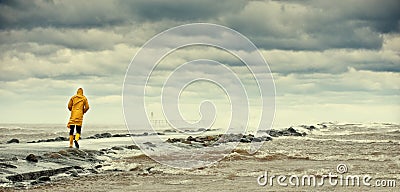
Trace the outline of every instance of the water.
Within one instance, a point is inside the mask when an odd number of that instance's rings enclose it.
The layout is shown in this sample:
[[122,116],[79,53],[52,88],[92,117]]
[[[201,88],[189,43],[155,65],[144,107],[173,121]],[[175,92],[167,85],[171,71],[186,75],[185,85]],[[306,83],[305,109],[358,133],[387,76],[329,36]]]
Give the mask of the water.
[[[331,173],[337,173],[336,166],[344,163],[348,168],[348,174],[357,175],[363,175],[368,174],[374,178],[395,179],[400,183],[400,124],[378,123],[359,124],[343,123],[324,123],[314,125],[316,129],[310,130],[305,126],[297,126],[293,127],[299,132],[306,132],[307,136],[303,137],[285,136],[279,137],[267,142],[253,155],[247,153],[250,144],[241,143],[221,161],[210,165],[215,167],[211,169],[188,170],[178,169],[167,166],[155,165],[155,169],[160,169],[163,173],[196,175],[232,175],[255,178],[267,171],[271,174],[280,175],[299,175],[310,174],[319,176]],[[67,147],[67,142],[57,142],[26,144],[25,142],[68,135],[68,130],[64,124],[0,124],[0,141],[3,148],[2,155],[6,156],[6,149],[13,153],[21,151],[21,157],[27,154],[26,150],[49,151],[58,151]],[[104,169],[114,170],[117,166],[128,170],[137,166],[137,160],[143,157],[143,153],[137,150],[126,150],[116,151],[114,156],[98,156],[109,160]],[[95,140],[85,139],[81,141],[82,145],[88,149],[101,149],[119,145],[128,145],[133,144],[131,139],[127,137],[119,138],[115,137]],[[124,134],[130,133],[124,125],[83,125],[83,138],[99,133]],[[191,135],[197,136],[203,134],[212,135],[222,132],[217,129],[205,132],[198,132],[198,128],[190,129],[185,133],[163,126],[158,126],[155,131],[166,134],[161,136],[162,139],[184,137]],[[214,147],[206,154],[212,159],[214,154],[219,154],[218,148]],[[12,138],[20,139],[21,144],[3,144]],[[139,136],[139,140],[152,142],[152,136]],[[146,130],[138,128],[130,131],[134,134],[143,134]],[[174,157],[170,154],[159,154],[165,157]],[[189,147],[183,144],[177,143],[177,146]],[[129,156],[133,163],[125,160]],[[159,143],[154,142],[156,147],[160,147]],[[126,161],[113,161],[120,158]],[[258,184],[254,178],[254,185]],[[281,127],[273,129],[284,129]],[[231,145],[229,143],[220,145]],[[177,159],[166,159],[172,161]]]

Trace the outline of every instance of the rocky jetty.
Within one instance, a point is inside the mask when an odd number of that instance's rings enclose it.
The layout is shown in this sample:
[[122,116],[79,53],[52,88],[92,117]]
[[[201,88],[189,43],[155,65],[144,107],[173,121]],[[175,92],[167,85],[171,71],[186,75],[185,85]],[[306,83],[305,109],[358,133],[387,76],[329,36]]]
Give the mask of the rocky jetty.
[[260,137],[256,137],[251,134],[246,135],[240,134],[224,134],[204,136],[200,136],[194,137],[190,136],[186,138],[168,138],[165,142],[172,143],[182,143],[194,146],[199,146],[199,144],[203,146],[208,146],[217,145],[222,143],[233,142],[239,142],[243,143],[260,142],[268,141],[272,140],[272,137],[289,136],[304,136],[308,135],[305,132],[301,133],[296,130],[292,127],[285,130],[269,130],[265,132],[269,135],[264,135]]
[[119,151],[124,150],[125,152],[133,150],[139,150],[139,147],[135,145],[129,145],[125,146],[115,146],[98,150],[83,150],[72,148],[63,149],[56,152],[50,152],[42,154],[30,154],[25,157],[26,162],[20,161],[17,157],[7,158],[0,158],[0,184],[7,184],[4,186],[13,186],[18,188],[18,186],[25,187],[29,185],[36,185],[50,182],[54,179],[57,179],[57,175],[60,175],[74,177],[79,177],[80,175],[97,174],[102,172],[103,163],[105,163],[107,159],[112,159],[119,158],[114,156]]

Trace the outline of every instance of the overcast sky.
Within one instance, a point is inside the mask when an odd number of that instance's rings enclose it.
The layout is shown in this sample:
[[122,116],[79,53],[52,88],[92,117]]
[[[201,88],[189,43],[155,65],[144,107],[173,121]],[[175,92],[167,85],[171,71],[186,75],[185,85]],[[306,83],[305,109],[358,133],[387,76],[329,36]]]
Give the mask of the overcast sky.
[[[76,91],[77,87],[83,87],[92,108],[85,117],[86,123],[124,124],[122,108],[122,90],[125,73],[132,58],[142,45],[156,34],[175,26],[197,22],[218,24],[229,27],[245,35],[257,46],[269,65],[276,83],[276,125],[293,125],[328,121],[351,122],[389,122],[400,123],[400,1],[396,0],[374,1],[368,0],[318,1],[309,0],[297,1],[270,1],[212,0],[194,1],[178,0],[86,1],[71,0],[67,1],[0,1],[0,123],[66,123],[70,113],[66,109],[68,100]],[[163,61],[157,77],[167,75],[172,71],[171,63],[180,64],[196,59],[208,59],[217,60],[240,73],[241,69],[237,60],[214,48],[186,48],[170,55]],[[199,107],[199,98],[223,101],[218,104],[223,108],[229,104],[220,89],[207,85],[198,84],[196,88],[190,87],[182,96],[188,104]],[[195,66],[191,72],[201,76],[205,68],[197,72]],[[185,112],[189,120],[197,116],[189,111]],[[209,74],[215,74],[212,66],[208,66]],[[142,66],[134,66],[138,71]],[[225,78],[221,75],[221,82]]]

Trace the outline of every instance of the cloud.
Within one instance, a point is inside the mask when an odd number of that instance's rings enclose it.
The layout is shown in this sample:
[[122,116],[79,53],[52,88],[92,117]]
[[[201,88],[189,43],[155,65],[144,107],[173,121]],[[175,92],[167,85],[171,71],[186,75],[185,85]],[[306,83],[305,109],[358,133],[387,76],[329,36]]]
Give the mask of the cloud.
[[[95,122],[111,121],[121,123],[121,95],[125,72],[132,58],[144,43],[158,33],[175,26],[195,22],[210,22],[233,28],[247,37],[257,45],[268,62],[275,79],[277,89],[278,117],[283,121],[289,119],[286,115],[305,114],[300,118],[310,119],[315,115],[322,120],[321,113],[342,118],[340,108],[347,107],[346,115],[369,108],[382,110],[379,119],[399,121],[390,115],[398,111],[400,59],[400,1],[390,0],[383,2],[370,0],[362,1],[269,1],[185,1],[181,0],[163,1],[95,1],[48,1],[44,0],[28,1],[0,1],[0,93],[3,117],[0,121],[35,122],[37,110],[41,108],[40,115],[49,114],[55,122],[64,121],[66,100],[82,86],[94,107],[88,118]],[[164,58],[154,73],[152,85],[148,87],[150,99],[157,99],[159,89],[167,75],[179,65],[197,59],[208,59],[218,61],[238,74],[247,85],[252,84],[252,75],[239,59],[221,49],[203,46],[192,46],[177,50]],[[152,59],[156,53],[177,41],[200,41],[205,38],[225,43],[236,50],[238,42],[230,36],[199,30],[189,34],[185,32],[166,40],[143,60]],[[171,83],[172,88],[180,89],[179,83],[192,77],[211,76],[229,86],[235,85],[225,73],[214,65],[193,65],[188,72]],[[199,83],[185,90],[185,102],[192,111],[202,98],[211,98],[220,101],[226,99],[215,86]],[[246,60],[254,61],[256,52],[238,50]],[[146,68],[140,63],[131,67],[137,72],[142,72]],[[251,97],[257,94],[255,85],[248,88]],[[375,116],[363,112],[363,119]],[[126,82],[138,87],[137,82]],[[134,94],[133,99],[143,99]],[[333,112],[326,112],[329,107]]]
[[358,6],[348,6],[353,2],[346,2],[336,3],[331,2],[327,3],[308,1],[290,1],[291,3],[284,1],[274,2],[250,1],[246,7],[237,14],[223,17],[222,21],[229,26],[248,36],[252,40],[260,47],[266,49],[321,50],[343,48],[381,49],[383,41],[379,33],[398,32],[400,24],[399,22],[400,18],[398,1],[390,1],[388,4],[380,3],[375,10],[376,1],[357,2]]

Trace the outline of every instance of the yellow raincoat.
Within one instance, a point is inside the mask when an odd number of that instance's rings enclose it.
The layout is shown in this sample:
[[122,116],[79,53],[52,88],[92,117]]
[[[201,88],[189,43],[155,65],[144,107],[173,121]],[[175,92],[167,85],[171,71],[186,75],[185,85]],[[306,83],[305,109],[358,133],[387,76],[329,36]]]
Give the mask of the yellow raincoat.
[[80,88],[77,90],[77,94],[71,97],[68,104],[68,108],[71,112],[71,115],[67,126],[69,129],[70,125],[75,125],[82,126],[83,116],[88,110],[89,108],[88,100],[87,99],[83,94],[83,90],[84,89]]

